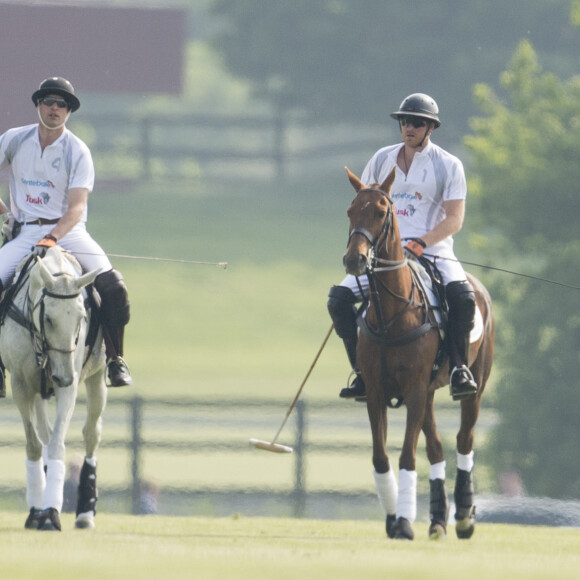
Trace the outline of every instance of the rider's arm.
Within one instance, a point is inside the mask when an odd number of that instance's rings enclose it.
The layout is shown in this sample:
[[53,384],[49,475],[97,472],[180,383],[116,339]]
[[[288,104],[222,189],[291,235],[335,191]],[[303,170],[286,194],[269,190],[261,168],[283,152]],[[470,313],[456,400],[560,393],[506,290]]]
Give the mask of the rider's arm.
[[50,233],[57,241],[67,234],[80,220],[87,205],[89,190],[85,188],[74,188],[69,190],[68,195],[68,209],[55,226]]
[[443,205],[446,215],[444,219],[434,228],[421,237],[427,246],[431,246],[460,231],[463,224],[465,209],[465,200],[461,199],[444,201]]

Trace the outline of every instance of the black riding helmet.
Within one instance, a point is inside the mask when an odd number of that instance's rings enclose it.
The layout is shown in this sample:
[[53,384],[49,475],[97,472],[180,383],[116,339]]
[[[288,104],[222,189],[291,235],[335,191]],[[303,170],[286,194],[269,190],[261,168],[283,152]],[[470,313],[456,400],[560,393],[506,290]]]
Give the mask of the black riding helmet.
[[391,113],[391,117],[398,120],[402,117],[413,116],[429,119],[435,123],[435,128],[438,128],[441,124],[438,116],[439,110],[436,101],[428,95],[421,93],[415,93],[406,97],[402,102],[398,111]]
[[74,88],[69,81],[61,77],[50,77],[42,82],[39,87],[38,90],[33,93],[32,98],[33,103],[37,106],[40,99],[52,94],[59,95],[65,99],[71,112],[76,111],[80,106],[80,102],[75,93]]

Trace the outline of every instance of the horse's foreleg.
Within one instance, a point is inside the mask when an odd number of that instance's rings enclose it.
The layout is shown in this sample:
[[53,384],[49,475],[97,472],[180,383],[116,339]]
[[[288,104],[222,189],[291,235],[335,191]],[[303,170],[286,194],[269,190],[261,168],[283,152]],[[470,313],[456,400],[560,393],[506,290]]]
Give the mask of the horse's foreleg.
[[87,400],[87,414],[85,423],[83,427],[83,437],[85,445],[85,456],[90,458],[94,457],[101,440],[102,428],[102,415],[106,406],[107,396],[107,389],[103,377],[101,373],[97,373],[86,380]]
[[64,483],[66,470],[65,463],[62,459],[53,459],[49,458],[47,461],[46,485],[43,497],[43,510],[48,510],[50,507],[56,509],[59,513],[62,511]]
[[80,529],[94,529],[95,525],[94,520],[96,514],[97,490],[96,469],[97,463],[96,458],[92,458],[86,457],[81,470],[78,491],[78,495],[76,513],[75,528]]
[[373,444],[373,459],[375,488],[379,499],[380,504],[384,511],[386,518],[386,530],[388,537],[393,537],[393,527],[396,519],[397,485],[396,478],[386,452],[386,442],[387,424],[386,405],[383,398],[380,394],[371,392],[367,399],[367,404]]
[[429,536],[432,540],[446,537],[446,527],[449,509],[445,485],[445,473],[446,467],[442,442],[437,430],[434,413],[434,391],[429,394],[423,426],[423,430],[426,440],[426,448],[427,454],[430,464],[430,519]]
[[46,484],[45,472],[42,458],[35,460],[26,459],[26,480],[27,484],[26,499],[28,507],[33,511],[39,510],[42,508],[43,500],[43,496]]
[[102,425],[102,414],[106,404],[107,390],[102,373],[97,373],[86,380],[87,392],[87,416],[83,431],[86,455],[80,475],[76,513],[75,527],[79,529],[94,529],[95,525],[96,505],[98,496],[96,472],[97,460],[95,455],[101,439]]
[[425,418],[425,391],[419,387],[410,393],[405,401],[407,406],[407,417],[405,435],[399,462],[399,485],[397,505],[397,528],[394,536],[399,539],[413,539],[412,523],[416,520],[417,506],[417,487],[416,454],[418,439]]
[[475,522],[474,489],[472,476],[474,464],[473,444],[474,440],[474,429],[479,413],[481,391],[474,397],[461,401],[461,423],[457,438],[457,470],[454,494],[455,506],[456,533],[459,539],[468,539],[473,535]]
[[65,440],[74,410],[77,391],[77,384],[64,388],[59,388],[56,395],[57,407],[53,431],[47,449],[47,461],[46,486],[43,499],[43,510],[55,509],[60,513],[62,509],[64,484],[66,470],[65,463]]

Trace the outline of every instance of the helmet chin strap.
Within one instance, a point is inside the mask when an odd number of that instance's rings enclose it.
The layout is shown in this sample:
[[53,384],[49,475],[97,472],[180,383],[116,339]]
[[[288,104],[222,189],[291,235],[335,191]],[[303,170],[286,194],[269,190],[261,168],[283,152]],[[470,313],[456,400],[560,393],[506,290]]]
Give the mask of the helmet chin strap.
[[68,120],[71,114],[71,111],[69,110],[63,123],[55,127],[51,127],[46,124],[43,120],[40,113],[40,111],[37,107],[37,114],[40,122],[46,129],[51,130],[59,130],[64,127]]
[[424,142],[429,135],[430,135],[432,131],[428,128],[427,128],[426,132],[423,138],[416,148],[418,148],[422,147]]

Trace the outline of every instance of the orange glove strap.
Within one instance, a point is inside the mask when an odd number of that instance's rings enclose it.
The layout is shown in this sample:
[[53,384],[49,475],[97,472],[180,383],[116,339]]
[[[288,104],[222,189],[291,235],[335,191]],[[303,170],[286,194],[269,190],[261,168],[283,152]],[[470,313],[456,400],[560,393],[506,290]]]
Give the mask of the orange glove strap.
[[47,248],[56,246],[57,245],[55,240],[50,237],[47,236],[40,240],[37,244],[37,246],[47,247]]
[[414,240],[410,240],[406,245],[405,248],[411,252],[417,257],[421,257],[423,253],[423,248],[420,243]]

